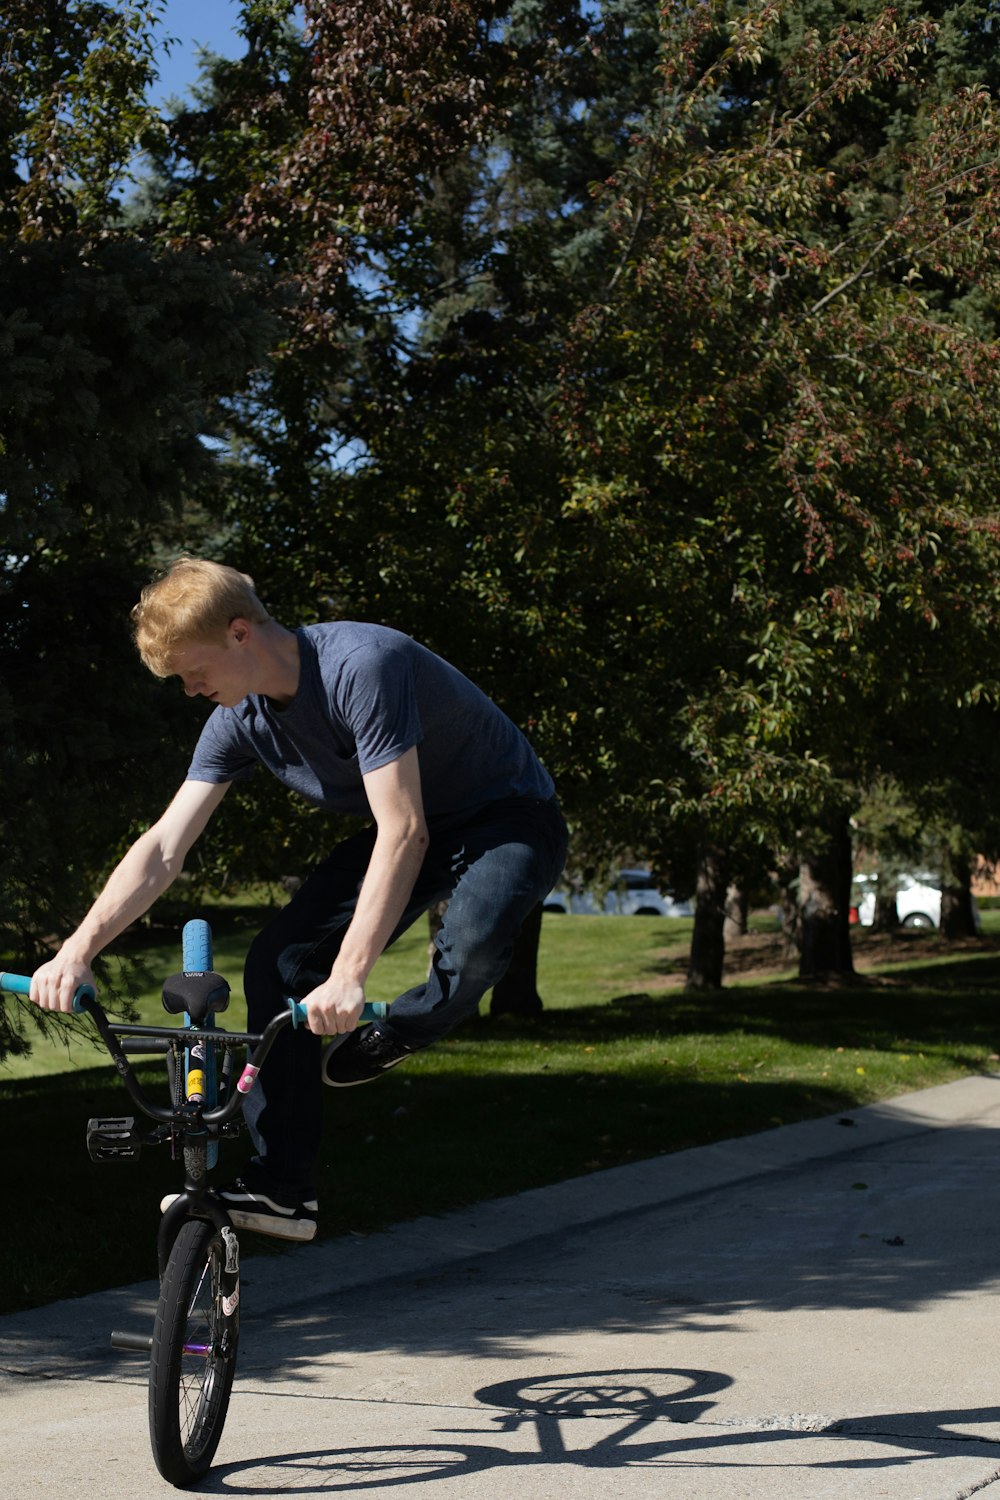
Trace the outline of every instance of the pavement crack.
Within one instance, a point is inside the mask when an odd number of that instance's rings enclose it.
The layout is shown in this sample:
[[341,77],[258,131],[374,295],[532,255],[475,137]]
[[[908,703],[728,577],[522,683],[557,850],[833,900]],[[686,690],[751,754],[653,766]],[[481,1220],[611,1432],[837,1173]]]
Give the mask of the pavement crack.
[[973,1496],[982,1492],[1000,1480],[1000,1469],[997,1469],[994,1473],[982,1481],[962,1490],[955,1496],[955,1500],[969,1500]]
[[[862,1437],[885,1441],[902,1440],[925,1443],[929,1447],[947,1447],[953,1445],[967,1446],[974,1444],[979,1446],[1000,1449],[1000,1438],[984,1436],[976,1433],[959,1433],[937,1430],[932,1433],[919,1430],[888,1429],[860,1424],[850,1420],[846,1420],[825,1430],[831,1435],[839,1435],[849,1438]],[[965,1494],[971,1494],[1000,1478],[1000,1469],[990,1479],[970,1490],[961,1492],[953,1500],[964,1500]]]

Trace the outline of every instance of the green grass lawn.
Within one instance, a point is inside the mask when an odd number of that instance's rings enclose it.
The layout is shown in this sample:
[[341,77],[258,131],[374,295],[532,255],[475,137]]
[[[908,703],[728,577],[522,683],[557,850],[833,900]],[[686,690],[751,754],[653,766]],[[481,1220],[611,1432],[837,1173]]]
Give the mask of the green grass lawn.
[[[907,937],[880,976],[848,988],[806,989],[788,978],[732,985],[717,995],[688,995],[680,988],[690,923],[656,918],[545,917],[539,979],[547,1010],[535,1023],[479,1017],[373,1086],[329,1096],[320,1185],[322,1234],[364,1233],[417,1214],[440,1211],[617,1164],[851,1107],[995,1066],[1000,945],[992,920],[981,943],[954,953],[932,933]],[[76,1036],[69,1047],[48,1041],[0,1069],[0,1152],[15,1201],[32,1205],[0,1248],[0,1312],[154,1275],[158,1199],[181,1175],[162,1148],[150,1148],[136,1164],[96,1165],[86,1155],[83,1127],[88,1116],[132,1112],[112,1068]],[[426,963],[426,934],[422,924],[381,960],[368,989],[372,999],[387,999],[414,982]],[[180,965],[173,931],[144,934],[138,1011],[159,1018],[159,982]],[[260,913],[238,910],[216,915],[216,966],[238,988],[242,954]],[[237,1002],[225,1018],[231,1029],[243,1027],[242,1004]],[[238,1144],[224,1149],[223,1170],[242,1160]],[[163,1065],[149,1063],[143,1075],[157,1080]]]
[[[654,978],[673,961],[662,957],[664,949],[686,962],[691,920],[546,916],[540,953],[540,981],[547,1007],[554,1010],[604,1004],[615,995],[625,993]],[[93,1068],[107,1059],[87,1020],[78,1020],[56,1022],[44,1037],[34,1039],[29,1057],[12,1057],[0,1065],[0,1085],[8,1080]],[[163,979],[180,968],[179,925],[165,932],[140,933],[126,951],[134,965],[128,985],[119,975],[115,984],[128,996],[142,1019],[163,1024],[160,991]],[[249,939],[268,913],[262,906],[211,911],[214,940],[214,967],[229,980],[234,996],[224,1024],[234,1030],[245,1027],[245,1009],[242,999],[242,966]],[[428,942],[426,926],[419,922],[380,959],[367,986],[370,1000],[388,1000],[420,980],[427,967]],[[19,1002],[25,1034],[32,1035],[36,1011],[24,1001]]]

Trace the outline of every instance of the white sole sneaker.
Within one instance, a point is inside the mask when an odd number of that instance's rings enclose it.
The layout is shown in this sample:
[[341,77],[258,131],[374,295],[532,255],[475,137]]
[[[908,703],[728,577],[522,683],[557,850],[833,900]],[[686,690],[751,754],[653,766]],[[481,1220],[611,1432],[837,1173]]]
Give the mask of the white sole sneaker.
[[[235,1228],[252,1231],[271,1237],[297,1242],[308,1242],[315,1238],[317,1230],[316,1215],[319,1205],[314,1201],[300,1205],[294,1210],[262,1194],[251,1194],[246,1191],[245,1206],[230,1200],[223,1192],[219,1195]],[[180,1195],[172,1192],[161,1199],[160,1208],[163,1213]],[[257,1209],[252,1204],[260,1205]]]

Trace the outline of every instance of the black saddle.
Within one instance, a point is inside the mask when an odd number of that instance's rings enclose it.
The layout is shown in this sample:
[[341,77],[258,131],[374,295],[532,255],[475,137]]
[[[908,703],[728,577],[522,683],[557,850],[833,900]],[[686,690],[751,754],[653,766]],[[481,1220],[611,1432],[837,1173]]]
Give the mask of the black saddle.
[[225,978],[214,972],[177,973],[167,979],[163,985],[162,1000],[164,1009],[171,1014],[188,1013],[195,1024],[202,1024],[210,1013],[226,1011],[229,1003],[230,987]]

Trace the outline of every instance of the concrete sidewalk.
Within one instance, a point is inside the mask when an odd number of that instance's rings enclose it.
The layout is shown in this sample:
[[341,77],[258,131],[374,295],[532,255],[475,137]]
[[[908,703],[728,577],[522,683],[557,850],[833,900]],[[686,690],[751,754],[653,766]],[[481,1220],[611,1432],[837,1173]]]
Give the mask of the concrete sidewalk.
[[[862,1500],[953,1500],[975,1494],[1000,1500],[1000,1164],[1000,1077],[972,1078],[870,1108],[605,1172],[389,1232],[245,1261],[242,1342],[236,1389],[216,1465],[198,1492],[250,1496],[389,1495],[486,1500],[661,1500]],[[111,1327],[148,1331],[155,1288],[147,1284],[0,1320],[0,1471],[18,1498],[105,1500],[171,1493],[152,1467],[146,1428],[145,1361],[108,1350]]]

